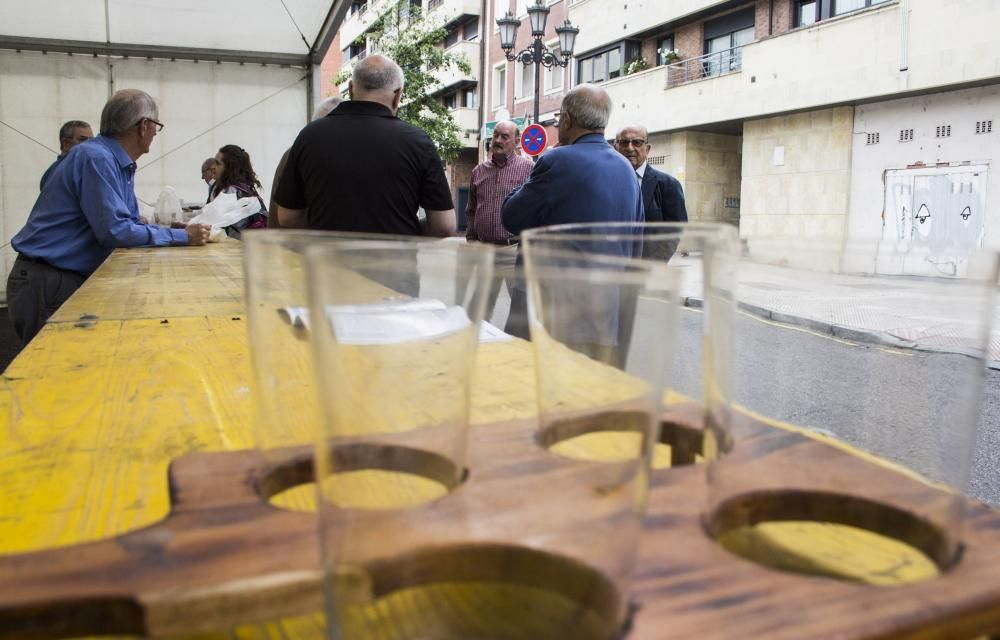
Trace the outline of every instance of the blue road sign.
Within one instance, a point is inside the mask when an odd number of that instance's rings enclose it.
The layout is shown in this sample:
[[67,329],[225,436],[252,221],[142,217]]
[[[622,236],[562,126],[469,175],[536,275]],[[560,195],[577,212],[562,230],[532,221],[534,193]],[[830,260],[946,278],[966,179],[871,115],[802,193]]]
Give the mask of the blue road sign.
[[534,156],[539,154],[546,148],[547,136],[544,128],[540,125],[536,124],[532,124],[523,131],[521,138],[521,145],[523,150],[529,155]]

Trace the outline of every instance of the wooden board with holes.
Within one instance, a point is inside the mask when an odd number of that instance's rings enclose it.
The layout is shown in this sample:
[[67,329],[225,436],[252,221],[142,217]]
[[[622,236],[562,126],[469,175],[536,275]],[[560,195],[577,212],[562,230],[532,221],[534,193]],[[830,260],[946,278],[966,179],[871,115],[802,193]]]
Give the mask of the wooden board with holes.
[[[252,446],[250,372],[238,246],[117,251],[5,372],[0,401],[6,422],[0,436],[0,549],[7,563],[0,573],[0,599],[8,597],[17,579],[11,572],[18,555],[104,540],[151,526],[171,514],[167,470],[171,461],[195,452],[239,450]],[[693,468],[658,471],[643,550],[680,551],[683,558],[702,553],[719,561],[712,572],[685,565],[642,561],[637,592],[641,604],[632,637],[662,638],[680,619],[703,625],[700,637],[727,637],[732,629],[755,629],[746,637],[959,637],[997,628],[997,579],[984,573],[999,562],[995,551],[1000,528],[994,513],[969,505],[969,529],[982,544],[970,545],[963,563],[943,579],[886,590],[773,572],[727,554],[704,535],[696,517],[701,500],[700,470]],[[803,523],[790,530],[759,530],[756,535],[778,540],[767,548],[793,566],[804,543],[821,553],[832,572],[907,582],[907,571],[919,558],[910,551],[873,545],[861,534],[834,526]],[[516,342],[483,346],[478,357],[471,416],[476,429],[533,418],[535,406],[530,345]],[[319,637],[322,625],[315,615],[236,627],[238,637]],[[279,610],[244,611],[237,607],[210,617],[222,626],[293,613]],[[591,391],[601,386],[581,384],[574,402],[596,406],[615,400]],[[676,504],[660,499],[673,488],[685,488],[685,498]],[[779,627],[800,618],[806,626],[774,628],[757,612],[766,612]],[[969,600],[957,604],[956,584],[969,586]],[[462,600],[476,611],[476,595],[463,592]],[[720,594],[716,600],[698,600],[703,589]],[[156,548],[155,536],[131,549]],[[478,611],[488,619],[489,598]],[[599,440],[586,445],[601,454]],[[291,594],[298,587],[294,580],[285,585]],[[213,602],[209,584],[203,602]],[[163,609],[171,621],[177,609]]]

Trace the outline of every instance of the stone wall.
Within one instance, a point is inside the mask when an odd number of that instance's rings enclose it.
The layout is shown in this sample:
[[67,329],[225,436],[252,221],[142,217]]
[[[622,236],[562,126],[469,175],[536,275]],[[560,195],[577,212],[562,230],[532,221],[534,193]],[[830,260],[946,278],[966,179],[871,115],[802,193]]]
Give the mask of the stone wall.
[[[754,240],[766,238],[771,241],[787,238],[790,247],[799,239],[821,239],[834,243],[843,242],[846,233],[849,205],[854,107],[838,107],[769,118],[744,121],[743,141],[740,234],[746,240],[753,256]],[[836,269],[836,265],[812,265],[818,268]],[[767,261],[780,262],[780,256],[767,256]]]

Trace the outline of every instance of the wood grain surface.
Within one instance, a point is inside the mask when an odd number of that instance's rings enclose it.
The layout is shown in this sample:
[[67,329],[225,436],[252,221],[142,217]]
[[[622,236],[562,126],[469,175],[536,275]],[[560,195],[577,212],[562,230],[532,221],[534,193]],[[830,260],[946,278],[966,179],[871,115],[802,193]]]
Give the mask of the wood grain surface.
[[[0,554],[13,555],[97,541],[152,525],[169,514],[168,464],[187,453],[244,449],[253,445],[248,348],[238,242],[206,247],[116,251],[5,372],[0,397],[5,422],[0,435]],[[698,637],[731,637],[734,628],[744,637],[879,637],[960,638],[997,627],[997,524],[995,514],[975,505],[966,507],[971,539],[964,561],[943,579],[908,585],[915,577],[926,577],[927,561],[914,551],[842,526],[804,522],[760,524],[740,539],[780,566],[822,565],[823,571],[872,583],[903,584],[890,590],[775,572],[736,557],[706,537],[694,514],[703,502],[702,471],[693,467],[656,472],[653,493],[659,495],[673,487],[685,490],[681,504],[653,501],[642,550],[670,547],[681,561],[641,563],[638,597],[642,604],[633,637],[669,638],[675,617],[703,625]],[[531,345],[516,342],[482,346],[478,357],[471,420],[477,429],[511,421],[532,420],[536,414]],[[321,637],[322,622],[315,615],[230,627],[223,637]],[[488,620],[495,594],[459,590],[461,601]],[[609,448],[607,439],[573,443],[580,455],[603,456]],[[0,569],[0,597],[7,599],[17,580]],[[286,499],[308,510],[307,488],[286,493]],[[703,556],[719,563],[706,572],[686,560]],[[966,603],[957,606],[954,585],[968,585]],[[873,463],[842,452],[843,463]],[[699,599],[709,590],[720,595],[714,602]],[[602,399],[583,392],[580,399],[597,404]],[[441,593],[457,594],[455,585],[441,585]],[[416,603],[431,596],[426,592],[414,597]]]

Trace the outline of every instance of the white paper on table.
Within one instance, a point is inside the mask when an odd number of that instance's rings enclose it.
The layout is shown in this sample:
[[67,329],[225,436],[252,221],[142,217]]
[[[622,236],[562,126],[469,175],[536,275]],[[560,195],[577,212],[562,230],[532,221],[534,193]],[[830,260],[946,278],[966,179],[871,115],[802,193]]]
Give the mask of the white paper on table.
[[[459,331],[468,326],[470,320],[461,306],[448,307],[440,300],[418,299],[401,301],[385,301],[368,305],[332,305],[327,308],[327,314],[339,342],[346,344],[389,344],[440,337]],[[279,315],[293,327],[309,330],[309,309],[305,307],[286,307],[278,309]],[[486,321],[482,321],[480,326],[479,341],[485,343],[510,341],[514,338]]]

